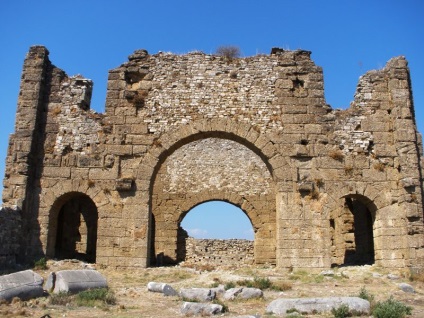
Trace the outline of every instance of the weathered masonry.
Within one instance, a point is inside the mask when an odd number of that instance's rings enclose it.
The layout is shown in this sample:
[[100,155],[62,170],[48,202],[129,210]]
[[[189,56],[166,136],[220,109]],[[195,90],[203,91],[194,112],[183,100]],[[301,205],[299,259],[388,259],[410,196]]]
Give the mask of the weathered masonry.
[[185,240],[180,224],[186,213],[199,204],[213,200],[222,200],[240,207],[250,220],[255,233],[253,252],[255,264],[269,263],[288,268],[327,268],[333,265],[374,263],[382,267],[424,268],[423,189],[422,139],[416,128],[409,72],[406,60],[402,57],[392,58],[382,70],[368,72],[360,78],[352,104],[348,110],[336,110],[327,105],[324,98],[322,69],[314,64],[308,51],[288,51],[273,49],[270,55],[234,59],[195,52],[182,55],[159,53],[152,56],[144,50],[134,51],[127,62],[109,72],[105,114],[98,114],[89,109],[93,82],[80,76],[69,77],[49,61],[47,48],[34,45],[25,59],[17,110],[15,132],[10,138],[4,183],[2,221],[0,231],[0,259],[3,266],[46,256],[50,258],[78,258],[118,267],[143,267],[160,263],[174,263],[182,260]]

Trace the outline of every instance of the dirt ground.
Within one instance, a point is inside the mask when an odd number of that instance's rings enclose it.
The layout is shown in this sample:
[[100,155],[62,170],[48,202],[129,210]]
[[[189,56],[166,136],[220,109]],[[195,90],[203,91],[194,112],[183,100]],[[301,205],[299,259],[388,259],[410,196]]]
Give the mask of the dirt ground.
[[[147,283],[152,281],[168,283],[175,289],[190,287],[210,287],[215,284],[225,284],[255,277],[268,278],[278,286],[283,287],[283,291],[264,290],[264,299],[228,301],[222,301],[228,306],[229,312],[217,316],[222,317],[235,317],[243,315],[257,315],[261,317],[273,317],[265,313],[266,306],[273,300],[279,298],[350,296],[357,296],[363,287],[379,301],[383,301],[392,296],[397,300],[401,301],[413,308],[411,317],[418,318],[424,317],[424,283],[421,279],[410,281],[408,273],[400,271],[390,271],[372,266],[346,267],[334,269],[334,276],[326,276],[308,271],[289,271],[266,266],[258,267],[199,269],[181,266],[126,270],[109,268],[101,268],[76,261],[48,261],[48,270],[35,270],[46,279],[50,272],[65,269],[95,268],[107,278],[109,286],[116,296],[116,305],[101,305],[97,307],[78,307],[72,304],[68,304],[61,306],[50,304],[49,296],[27,301],[14,300],[8,304],[4,303],[0,304],[0,317],[41,317],[47,314],[52,318],[65,317],[85,318],[94,317],[114,317],[118,318],[137,317],[183,317],[180,311],[183,301],[177,297],[173,297],[147,291]],[[408,293],[401,291],[397,285],[402,282],[408,283],[414,287],[416,293]],[[333,317],[331,313],[327,314],[304,316],[307,317]],[[396,275],[398,279],[388,278],[388,274]]]

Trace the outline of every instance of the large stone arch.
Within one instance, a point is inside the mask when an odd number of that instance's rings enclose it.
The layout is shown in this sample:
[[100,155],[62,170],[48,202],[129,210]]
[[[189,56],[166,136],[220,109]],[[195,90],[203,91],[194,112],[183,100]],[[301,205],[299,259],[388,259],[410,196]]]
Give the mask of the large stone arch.
[[46,256],[52,258],[76,258],[91,262],[95,262],[96,258],[98,220],[98,212],[97,207],[93,200],[87,195],[83,193],[72,191],[64,194],[57,198],[50,209],[48,227],[46,251]]
[[[153,149],[152,157],[157,158],[156,163],[152,170],[152,177],[150,181],[150,200],[149,204],[151,216],[151,264],[155,262],[154,257],[161,254],[166,262],[172,263],[176,261],[178,226],[184,214],[197,204],[212,200],[220,200],[229,202],[239,207],[246,212],[256,231],[255,242],[255,258],[257,263],[276,263],[276,210],[274,170],[267,156],[258,145],[258,134],[253,128],[243,127],[233,127],[227,131],[218,130],[221,126],[228,127],[216,120],[216,126],[210,124],[204,131],[194,130],[187,127],[182,128],[181,139],[174,138],[175,132],[169,134],[173,140],[172,145],[164,135],[156,141],[157,148],[161,148],[162,152]],[[192,188],[181,191],[166,188],[170,183],[166,171],[180,151],[198,147],[202,143],[214,149],[211,145],[222,143],[229,154],[235,149],[250,159],[254,168],[258,168],[261,173],[245,173],[236,180],[226,180],[230,182],[236,181],[237,185],[250,183],[254,189],[259,182],[255,176],[266,176],[266,182],[260,185],[252,193],[240,188],[225,185],[225,178],[230,178],[226,171],[217,169],[213,164],[212,173],[216,172],[223,181],[219,185],[208,183],[199,186],[199,182],[196,176],[196,163],[191,167],[190,176],[196,179]],[[261,145],[270,148],[272,143],[261,136]],[[246,129],[242,137],[234,132]],[[277,153],[268,149],[269,154]],[[196,161],[189,158],[188,162]],[[194,149],[182,152],[187,153]],[[237,156],[232,156],[233,161]],[[144,168],[149,165],[144,163]],[[199,124],[192,127],[199,127]],[[245,137],[249,136],[250,140]]]

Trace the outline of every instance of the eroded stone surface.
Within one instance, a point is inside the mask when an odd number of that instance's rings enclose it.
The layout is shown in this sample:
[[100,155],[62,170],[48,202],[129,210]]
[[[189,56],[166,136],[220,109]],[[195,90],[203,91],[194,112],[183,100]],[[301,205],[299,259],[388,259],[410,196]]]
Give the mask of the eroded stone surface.
[[350,313],[357,313],[368,314],[370,310],[370,305],[368,301],[357,297],[330,297],[326,298],[308,298],[286,299],[277,299],[273,301],[267,306],[266,311],[268,313],[284,316],[288,314],[286,312],[294,309],[303,314],[304,313],[308,314],[313,313],[330,312],[334,308],[338,308],[342,305],[348,305]]
[[6,275],[0,276],[0,299],[4,299],[8,301],[12,300],[15,296],[23,300],[27,300],[32,298],[41,297],[43,294],[43,284],[44,280],[40,275],[36,273],[31,270],[27,270]]

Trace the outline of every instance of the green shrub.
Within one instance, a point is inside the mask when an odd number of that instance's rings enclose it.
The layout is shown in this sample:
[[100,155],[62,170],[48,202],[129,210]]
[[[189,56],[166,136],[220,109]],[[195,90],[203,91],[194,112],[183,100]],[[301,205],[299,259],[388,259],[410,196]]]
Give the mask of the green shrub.
[[270,278],[265,278],[255,277],[251,286],[246,286],[248,287],[252,287],[257,288],[262,290],[269,289],[271,288],[272,284],[272,282],[268,279]]
[[98,304],[105,304],[112,305],[116,304],[116,299],[112,291],[106,288],[99,288],[95,289],[91,289],[87,290],[81,292],[76,295],[76,302],[78,306],[85,306],[92,307]]
[[349,317],[349,310],[350,310],[348,305],[347,304],[343,304],[337,308],[332,308],[332,310],[331,311],[335,318],[344,318]]
[[403,303],[393,299],[393,297],[390,297],[389,299],[383,302],[380,302],[376,303],[375,307],[372,313],[375,318],[402,318],[406,316],[406,315],[410,315],[412,311],[411,307],[404,304]]
[[370,294],[366,289],[365,287],[362,287],[359,293],[358,297],[362,299],[366,300],[370,303],[370,307],[371,311],[372,312],[375,306],[375,299],[374,295]]
[[34,269],[39,270],[44,270],[48,269],[46,257],[45,259],[44,257],[34,262]]
[[233,281],[229,281],[231,282],[227,282],[224,286],[224,289],[227,290],[233,288],[237,287],[236,286],[236,285]]

